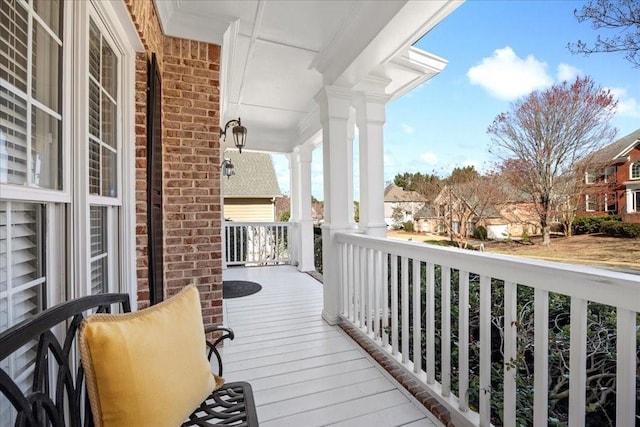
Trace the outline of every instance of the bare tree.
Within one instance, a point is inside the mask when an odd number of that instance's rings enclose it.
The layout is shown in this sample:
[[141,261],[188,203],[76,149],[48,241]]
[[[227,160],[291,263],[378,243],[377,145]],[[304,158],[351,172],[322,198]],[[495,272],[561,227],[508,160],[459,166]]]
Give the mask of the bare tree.
[[493,214],[499,214],[499,210],[507,201],[507,195],[501,181],[501,176],[494,174],[483,176],[476,174],[454,174],[448,179],[444,181],[448,182],[443,188],[438,198],[438,202],[440,209],[438,213],[449,235],[457,242],[459,247],[464,247],[475,223]]
[[640,0],[592,0],[581,9],[576,9],[574,13],[579,22],[590,21],[595,30],[605,29],[610,30],[620,30],[605,38],[598,34],[596,41],[591,45],[581,40],[567,45],[571,53],[579,53],[588,54],[600,52],[625,52],[625,58],[637,67],[640,67]]
[[530,195],[531,199],[536,205],[543,234],[543,244],[550,245],[550,222],[553,217],[554,204],[561,196],[560,177],[565,177],[574,172],[577,161],[603,145],[612,141],[617,131],[609,125],[618,103],[612,94],[596,85],[590,77],[579,78],[571,84],[565,82],[553,86],[543,91],[536,91],[512,104],[510,112],[499,114],[488,129],[494,144],[492,152],[504,160],[509,159],[517,159],[520,169],[513,182],[521,191]]

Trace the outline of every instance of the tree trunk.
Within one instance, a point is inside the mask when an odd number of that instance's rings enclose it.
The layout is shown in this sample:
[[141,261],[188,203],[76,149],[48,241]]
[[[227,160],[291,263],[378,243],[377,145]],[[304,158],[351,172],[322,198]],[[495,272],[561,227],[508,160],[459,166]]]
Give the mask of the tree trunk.
[[549,224],[546,224],[542,226],[543,239],[542,244],[547,246],[551,244],[550,235],[550,228],[551,228]]

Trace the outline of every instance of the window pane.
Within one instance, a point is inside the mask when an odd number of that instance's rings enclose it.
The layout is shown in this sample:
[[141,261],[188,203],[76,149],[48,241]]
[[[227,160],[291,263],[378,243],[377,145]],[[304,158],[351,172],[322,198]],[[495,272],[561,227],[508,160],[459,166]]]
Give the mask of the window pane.
[[61,177],[61,166],[60,162],[61,154],[61,146],[59,138],[60,128],[60,121],[34,106],[32,120],[32,160],[31,171],[33,179],[33,185],[39,187],[62,190]]
[[100,144],[95,141],[90,139],[89,142],[89,194],[100,194]]
[[[0,294],[7,291],[8,283],[8,272],[7,241],[8,230],[7,221],[7,203],[0,201]],[[0,318],[0,330],[4,324]],[[0,299],[0,304],[4,301],[1,297]]]
[[106,223],[105,214],[105,210],[99,207],[93,206],[90,209],[91,239],[91,256],[94,257],[103,253],[106,251],[106,244],[104,227]]
[[43,227],[42,214],[42,209],[40,205],[23,203],[12,203],[11,222],[10,226],[11,246],[11,267],[12,265],[11,284],[12,287],[17,287],[43,277],[43,236],[41,228]]
[[102,196],[115,197],[117,196],[117,165],[116,163],[117,157],[115,153],[103,147],[102,166]]
[[98,29],[92,19],[90,23],[89,48],[89,68],[90,74],[96,81],[100,82],[100,58],[101,54],[100,43],[100,34]]
[[89,87],[89,130],[91,134],[97,138],[100,138],[100,90],[97,84],[90,80]]
[[15,0],[2,0],[0,3],[0,53],[0,77],[24,92],[27,90],[27,72],[28,62],[27,58],[28,28],[28,15],[26,10]]
[[105,207],[90,206],[90,218],[91,228],[90,232],[91,244],[91,294],[105,293],[107,289],[107,258],[106,234],[107,212]]
[[40,24],[34,21],[33,40],[33,46],[32,50],[33,60],[32,65],[33,81],[32,95],[39,101],[56,112],[60,113],[60,106],[59,93],[60,79],[59,75],[60,69],[60,60],[61,48],[58,44]]
[[102,110],[102,141],[110,145],[111,147],[116,148],[116,105],[107,97],[103,95]]
[[46,23],[53,32],[60,38],[61,21],[62,11],[60,0],[34,0],[34,7],[36,12]]
[[116,99],[117,81],[117,58],[112,50],[103,38],[102,47],[102,79],[101,81],[102,85],[112,98]]
[[0,87],[0,183],[24,185],[27,180],[27,120],[26,111],[27,106],[25,100],[15,95]]

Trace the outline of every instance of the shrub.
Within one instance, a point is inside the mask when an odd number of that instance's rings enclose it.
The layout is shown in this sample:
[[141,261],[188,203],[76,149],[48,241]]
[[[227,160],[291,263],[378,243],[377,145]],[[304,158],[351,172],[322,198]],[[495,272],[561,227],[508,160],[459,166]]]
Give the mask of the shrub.
[[487,229],[483,226],[478,226],[474,231],[473,236],[475,239],[480,240],[487,240],[488,236]]
[[407,232],[413,232],[414,230],[414,226],[412,221],[407,221],[403,223],[403,229]]
[[602,232],[601,227],[601,222],[617,222],[621,221],[621,217],[617,215],[607,215],[603,216],[596,216],[576,218],[573,223],[573,228],[574,234],[588,234]]
[[285,211],[280,214],[279,221],[282,222],[288,222],[290,219],[290,211]]
[[601,231],[608,236],[614,237],[635,238],[640,237],[640,223],[632,223],[617,221],[603,221],[601,224]]

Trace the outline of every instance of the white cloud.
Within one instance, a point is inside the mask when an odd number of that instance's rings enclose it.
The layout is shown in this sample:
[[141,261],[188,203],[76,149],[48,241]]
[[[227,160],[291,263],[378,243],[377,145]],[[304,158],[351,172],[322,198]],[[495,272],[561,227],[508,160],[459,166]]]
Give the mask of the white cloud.
[[561,82],[565,81],[570,82],[576,79],[577,76],[584,74],[581,70],[577,68],[567,64],[562,63],[558,65],[557,74],[557,81]]
[[490,57],[483,58],[481,63],[469,69],[467,75],[471,83],[482,87],[493,96],[505,100],[514,100],[535,90],[545,88],[553,84],[553,80],[547,71],[547,63],[537,60],[532,54],[523,59],[518,57],[510,46],[500,49],[496,49]]
[[411,135],[415,133],[415,128],[407,124],[403,123],[401,125],[403,132],[409,135]]
[[431,152],[425,152],[420,155],[420,159],[424,162],[428,164],[434,165],[438,163],[438,159],[436,154]]
[[617,114],[624,116],[635,118],[640,118],[640,103],[634,98],[628,96],[626,89],[622,88],[608,88],[612,93],[618,100]]

